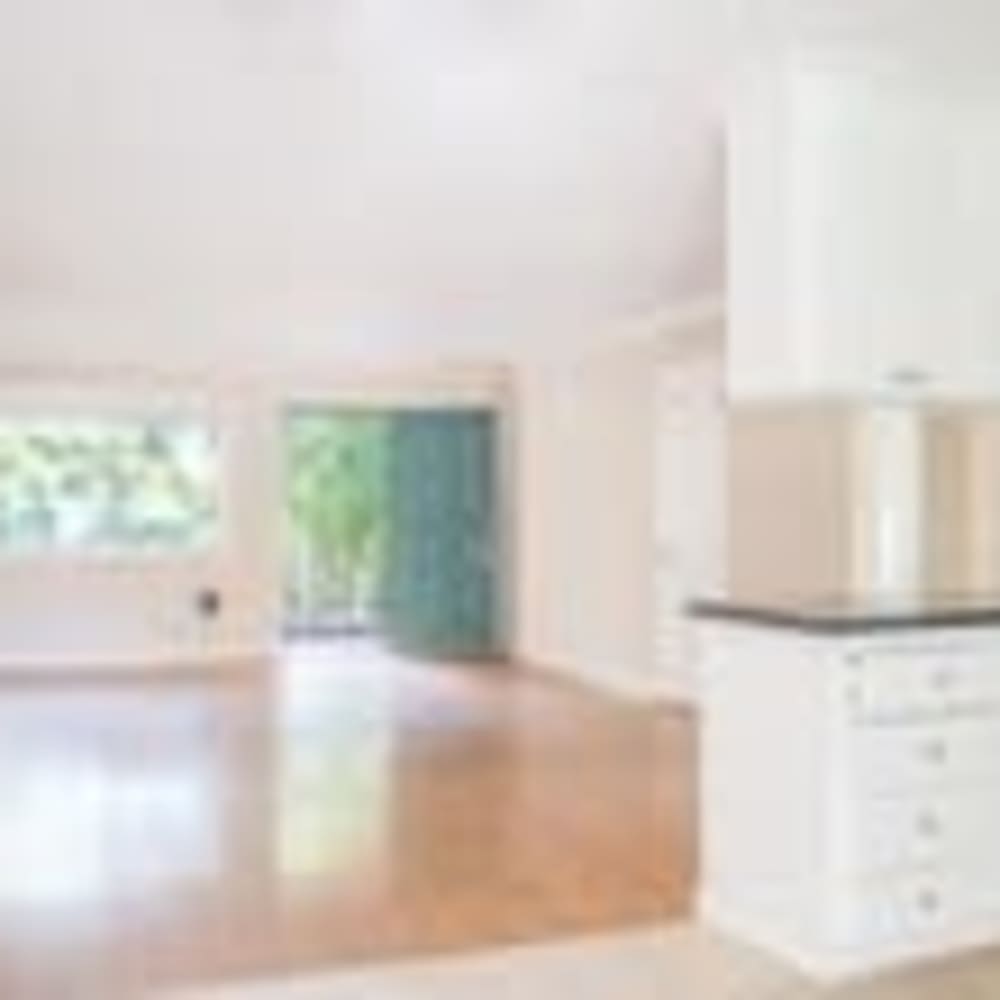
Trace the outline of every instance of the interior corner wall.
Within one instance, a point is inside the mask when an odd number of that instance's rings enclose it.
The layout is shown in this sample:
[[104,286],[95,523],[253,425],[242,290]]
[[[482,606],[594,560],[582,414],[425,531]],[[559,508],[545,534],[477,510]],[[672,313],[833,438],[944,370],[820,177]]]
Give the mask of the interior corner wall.
[[657,692],[654,645],[654,345],[644,341],[573,357],[523,364],[517,374],[518,523],[517,654],[521,661],[629,696],[654,696]]

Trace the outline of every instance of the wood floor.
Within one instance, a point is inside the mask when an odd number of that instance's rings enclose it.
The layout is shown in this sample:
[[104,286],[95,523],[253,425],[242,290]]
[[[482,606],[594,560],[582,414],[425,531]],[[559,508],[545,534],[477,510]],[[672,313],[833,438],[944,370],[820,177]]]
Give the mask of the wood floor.
[[687,913],[694,873],[693,726],[685,714],[622,705],[514,670],[402,664],[357,646],[336,654],[306,650],[252,679],[179,682],[0,684],[0,996],[5,1000],[110,1000],[186,984],[307,970],[346,962],[467,948],[660,921]]

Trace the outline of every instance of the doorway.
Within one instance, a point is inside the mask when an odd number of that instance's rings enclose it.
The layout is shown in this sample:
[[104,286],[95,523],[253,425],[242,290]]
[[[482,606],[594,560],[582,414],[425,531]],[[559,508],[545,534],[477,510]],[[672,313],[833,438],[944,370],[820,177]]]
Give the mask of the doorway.
[[388,418],[382,413],[309,407],[292,409],[285,417],[284,442],[286,459],[284,601],[286,633],[292,637],[316,639],[370,634],[378,628],[380,589],[388,531],[388,507],[386,498]]
[[284,421],[286,475],[284,597],[286,635],[292,639],[332,641],[361,637],[378,639],[403,655],[444,659],[495,659],[504,652],[500,553],[496,413],[486,408],[365,409],[321,406],[292,406]]

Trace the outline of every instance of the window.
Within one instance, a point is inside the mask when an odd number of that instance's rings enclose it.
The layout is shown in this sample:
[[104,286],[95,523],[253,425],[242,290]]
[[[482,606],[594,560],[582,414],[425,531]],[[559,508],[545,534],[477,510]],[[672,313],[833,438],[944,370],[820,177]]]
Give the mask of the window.
[[101,550],[124,551],[197,549],[211,542],[218,530],[220,498],[218,445],[210,428],[200,421],[176,417],[51,418],[0,418],[0,552]]

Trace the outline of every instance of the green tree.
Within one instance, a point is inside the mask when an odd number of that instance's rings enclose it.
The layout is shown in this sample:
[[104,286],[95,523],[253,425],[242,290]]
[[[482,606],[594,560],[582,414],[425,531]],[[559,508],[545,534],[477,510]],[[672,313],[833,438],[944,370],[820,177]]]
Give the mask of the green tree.
[[11,420],[0,422],[0,543],[11,547],[44,548],[100,546],[193,545],[206,536],[218,517],[219,460],[210,432],[199,422],[154,418],[147,421],[122,418]]
[[386,471],[387,419],[379,414],[323,411],[308,411],[295,414],[289,422],[289,511],[299,583],[291,597],[299,611],[346,611],[353,619],[363,616],[377,596],[386,536]]

